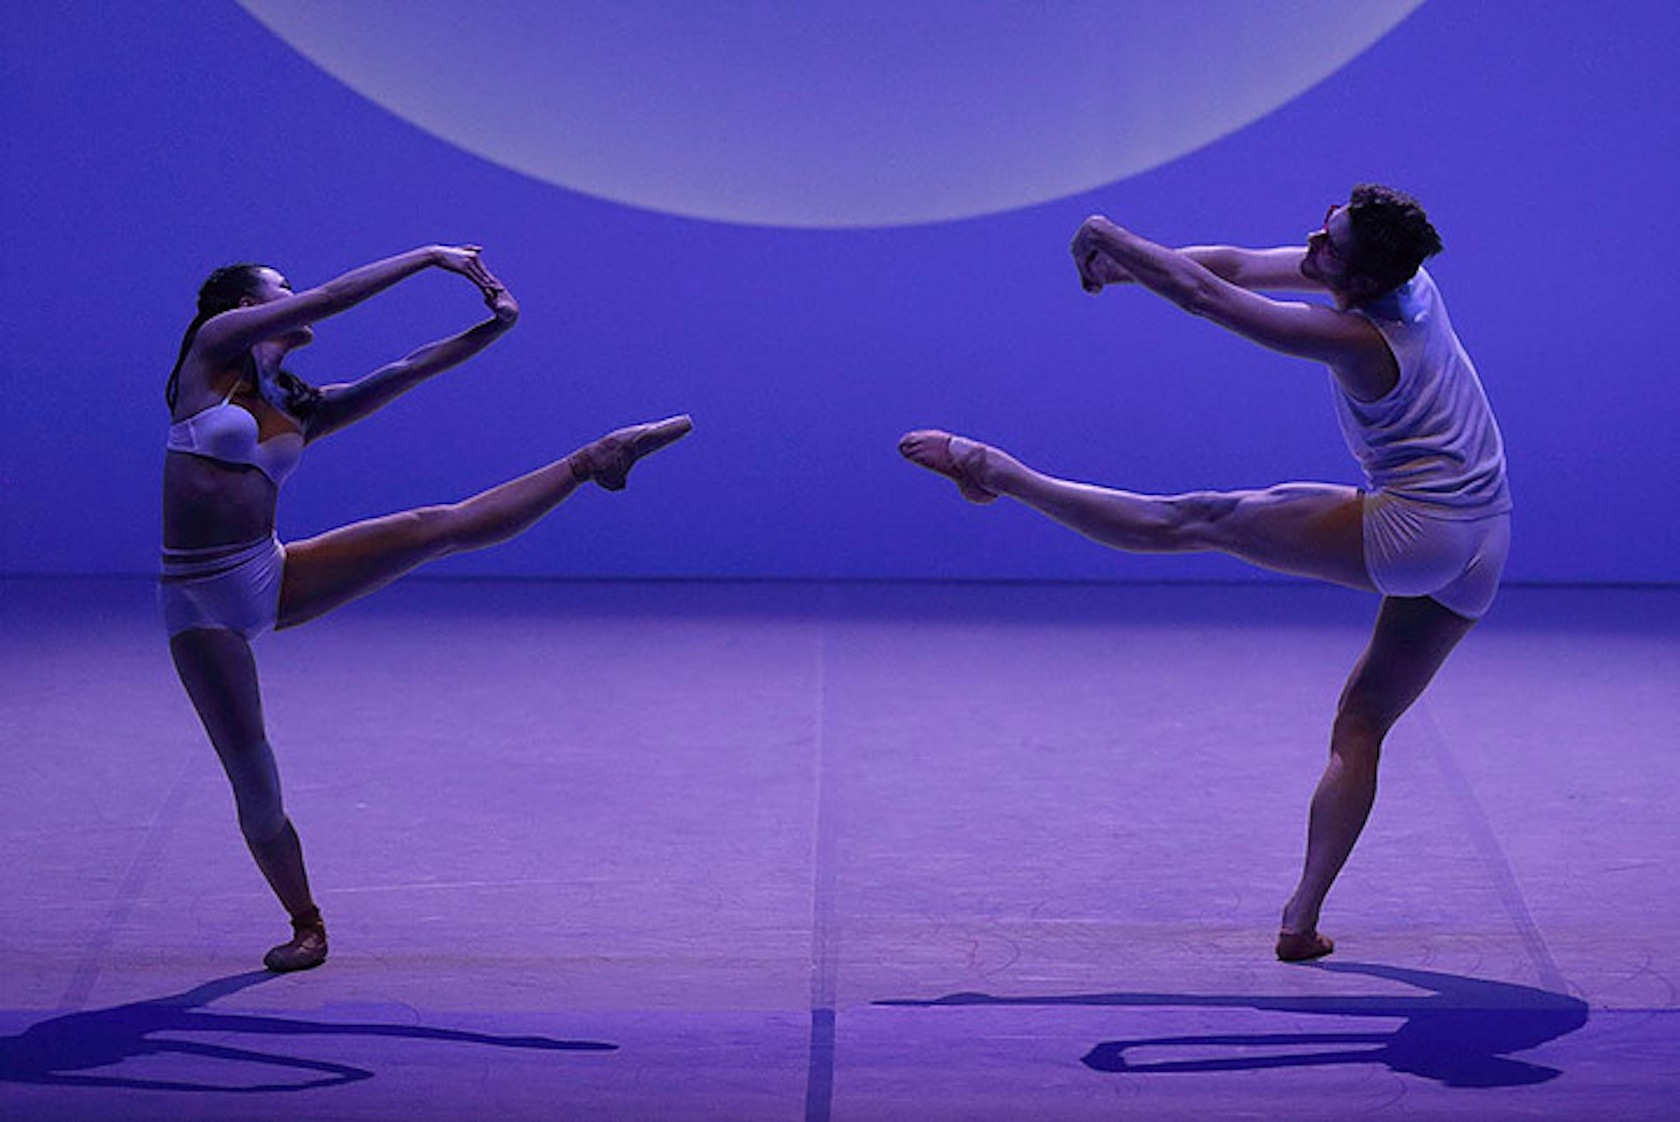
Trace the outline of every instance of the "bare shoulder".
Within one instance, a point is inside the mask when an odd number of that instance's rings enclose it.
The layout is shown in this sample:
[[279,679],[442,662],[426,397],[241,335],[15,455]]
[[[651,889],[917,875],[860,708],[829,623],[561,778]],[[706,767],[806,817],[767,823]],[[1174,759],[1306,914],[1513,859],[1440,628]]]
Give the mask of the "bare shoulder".
[[174,416],[177,420],[195,414],[227,397],[242,377],[241,371],[224,363],[208,363],[195,346],[181,365]]
[[1398,361],[1382,332],[1367,318],[1352,312],[1331,309],[1346,322],[1347,343],[1340,353],[1327,362],[1339,383],[1356,400],[1368,402],[1376,401],[1388,395],[1398,384],[1400,373]]

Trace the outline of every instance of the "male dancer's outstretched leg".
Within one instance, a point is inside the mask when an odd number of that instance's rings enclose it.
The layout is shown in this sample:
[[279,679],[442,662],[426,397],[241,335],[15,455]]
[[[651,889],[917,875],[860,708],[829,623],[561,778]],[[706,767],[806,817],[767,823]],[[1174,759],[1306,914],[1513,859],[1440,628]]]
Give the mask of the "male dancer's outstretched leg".
[[1220,551],[1273,571],[1318,579],[1375,592],[1364,565],[1361,498],[1355,488],[1329,484],[1293,483],[1255,491],[1198,492],[1169,496],[1146,495],[1070,481],[1035,471],[1000,449],[937,430],[917,430],[902,437],[899,451],[913,462],[952,479],[970,502],[987,503],[1002,495],[1013,498],[1101,544],[1129,552],[1160,553]]

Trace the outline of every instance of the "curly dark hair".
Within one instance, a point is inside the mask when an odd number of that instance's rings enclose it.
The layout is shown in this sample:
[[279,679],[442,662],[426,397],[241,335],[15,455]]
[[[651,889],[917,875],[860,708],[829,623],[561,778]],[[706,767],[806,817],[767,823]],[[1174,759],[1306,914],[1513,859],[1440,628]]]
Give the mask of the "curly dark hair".
[[1402,191],[1378,184],[1364,183],[1353,188],[1347,210],[1357,246],[1355,253],[1357,270],[1377,285],[1378,292],[1386,292],[1408,281],[1415,273],[1424,260],[1440,252],[1443,246],[1439,235],[1416,200]]
[[[237,307],[243,298],[255,295],[261,286],[260,272],[269,267],[256,263],[244,262],[220,267],[213,271],[199,289],[196,316],[185,331],[177,358],[166,385],[166,402],[172,411],[178,399],[180,370],[201,326],[212,317]],[[288,371],[281,370],[275,379],[287,410],[300,419],[307,418],[315,409],[321,396],[320,390]],[[247,352],[242,361],[243,373],[253,389],[259,389],[259,375],[253,354]]]

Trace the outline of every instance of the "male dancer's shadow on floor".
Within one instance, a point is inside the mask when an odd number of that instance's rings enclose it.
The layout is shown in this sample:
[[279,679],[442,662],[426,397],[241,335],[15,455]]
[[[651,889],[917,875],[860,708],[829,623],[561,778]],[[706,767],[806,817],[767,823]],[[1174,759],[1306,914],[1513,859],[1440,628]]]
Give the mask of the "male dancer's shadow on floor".
[[[213,980],[184,993],[103,1009],[68,1014],[39,1022],[16,1036],[0,1037],[0,1082],[152,1090],[244,1093],[294,1091],[344,1085],[373,1078],[375,1072],[345,1064],[168,1037],[157,1034],[246,1034],[264,1036],[349,1036],[388,1037],[549,1051],[613,1051],[618,1045],[591,1041],[567,1041],[535,1036],[500,1036],[406,1024],[322,1022],[280,1017],[201,1011],[208,1003],[278,976],[264,970]],[[312,1077],[292,1081],[231,1084],[204,1082],[202,1060],[248,1065],[253,1064],[307,1073]],[[143,1078],[81,1073],[113,1065],[128,1058],[168,1056],[179,1060],[196,1078]]]
[[[1378,1064],[1454,1087],[1489,1088],[1544,1083],[1562,1074],[1558,1069],[1507,1058],[1508,1053],[1523,1051],[1578,1030],[1588,1021],[1588,1004],[1574,997],[1530,987],[1447,974],[1364,963],[1317,963],[1306,968],[1391,979],[1429,992],[1431,996],[1258,996],[1127,993],[1009,997],[964,992],[931,1001],[893,1000],[874,1004],[901,1006],[998,1005],[1147,1006],[1249,1008],[1266,1011],[1403,1020],[1398,1028],[1383,1032],[1261,1033],[1171,1036],[1099,1042],[1082,1060],[1090,1068],[1105,1072],[1213,1072],[1365,1064]],[[1311,1050],[1190,1060],[1132,1061],[1129,1051],[1172,1048],[1306,1048]],[[1334,1045],[1363,1045],[1367,1047],[1325,1050]]]

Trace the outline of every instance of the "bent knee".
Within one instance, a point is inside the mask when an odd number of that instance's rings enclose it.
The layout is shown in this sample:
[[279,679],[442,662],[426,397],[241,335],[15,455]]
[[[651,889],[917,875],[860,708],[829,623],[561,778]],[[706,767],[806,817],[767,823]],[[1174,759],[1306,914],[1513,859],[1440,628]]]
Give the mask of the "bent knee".
[[1353,756],[1368,756],[1374,759],[1380,752],[1383,743],[1394,722],[1394,717],[1372,701],[1355,696],[1343,698],[1338,707],[1332,730],[1332,748],[1339,754]]

